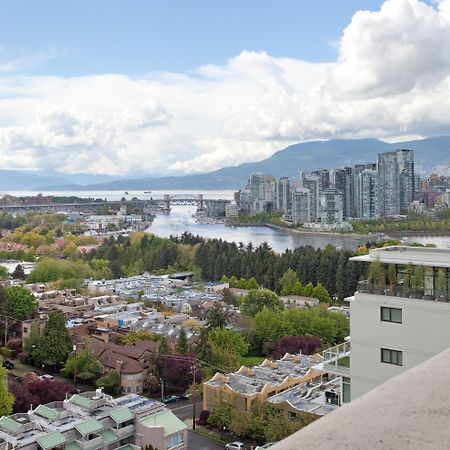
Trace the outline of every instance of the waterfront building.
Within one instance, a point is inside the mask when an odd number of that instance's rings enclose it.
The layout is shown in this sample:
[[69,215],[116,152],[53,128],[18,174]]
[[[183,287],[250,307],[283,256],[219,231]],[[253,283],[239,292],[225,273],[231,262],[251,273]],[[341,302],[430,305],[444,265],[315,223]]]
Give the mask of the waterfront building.
[[378,188],[379,212],[381,216],[395,216],[400,214],[402,210],[406,209],[413,200],[415,191],[414,186],[414,155],[412,150],[404,149],[382,153],[378,155]]
[[237,217],[238,215],[238,205],[235,203],[230,203],[225,205],[225,215],[227,218],[230,217]]
[[342,194],[336,189],[332,188],[328,188],[320,195],[320,213],[321,223],[331,225],[336,225],[342,224],[343,220],[343,215]]
[[358,181],[357,185],[359,190],[357,197],[358,201],[356,205],[356,214],[358,218],[369,219],[373,219],[379,217],[378,208],[378,171],[371,169],[363,169],[358,175]]
[[128,395],[115,399],[98,389],[96,391],[72,395],[69,399],[31,407],[29,412],[0,417],[0,445],[3,450],[11,448],[23,450],[85,450],[89,449],[108,450],[114,449],[123,450],[137,450],[151,446],[154,448],[183,450],[187,449],[187,426],[160,402],[134,394]]
[[297,225],[311,222],[311,201],[310,190],[302,188],[296,188],[292,193],[292,222]]
[[290,211],[291,207],[290,188],[290,183],[288,177],[282,177],[277,180],[275,185],[276,187],[276,211],[281,213],[286,214]]
[[345,167],[345,168],[334,170],[334,187],[340,192],[342,196],[343,208],[343,214],[344,218],[352,217],[353,209],[354,211],[353,200],[353,182],[352,178],[353,172],[351,167]]
[[352,174],[352,178],[353,194],[351,203],[352,205],[352,217],[358,217],[357,205],[361,205],[361,185],[360,187],[361,178],[359,177],[360,173],[366,170],[377,171],[377,165],[374,163],[370,163],[366,164],[358,164],[353,167]]
[[317,176],[306,173],[302,173],[301,182],[302,188],[310,190],[310,198],[311,222],[316,223],[320,221],[320,198],[322,191],[322,179]]

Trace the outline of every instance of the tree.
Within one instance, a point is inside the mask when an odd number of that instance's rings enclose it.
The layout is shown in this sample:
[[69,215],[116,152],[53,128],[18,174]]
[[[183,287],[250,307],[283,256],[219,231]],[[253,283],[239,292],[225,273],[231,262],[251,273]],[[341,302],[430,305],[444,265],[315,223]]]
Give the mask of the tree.
[[231,422],[233,409],[232,409],[231,405],[222,398],[220,398],[218,403],[215,406],[213,410],[210,414],[207,421],[208,425],[209,425],[219,430],[223,433],[224,428],[229,426]]
[[311,283],[313,282],[310,282],[304,286],[303,291],[303,295],[307,297],[313,297],[314,285]]
[[245,315],[253,317],[259,312],[266,308],[273,311],[280,311],[284,309],[283,303],[276,294],[272,291],[268,289],[260,289],[256,290],[251,290],[244,299],[241,308],[241,312]]
[[281,289],[281,294],[284,295],[289,295],[292,293],[291,291],[294,284],[299,281],[298,276],[296,272],[290,268],[283,274],[284,275],[280,278],[279,282]]
[[39,328],[37,324],[32,324],[30,332],[28,338],[26,338],[23,344],[23,348],[24,352],[25,352],[33,358],[33,354],[34,350],[38,347],[40,341],[41,335],[39,331]]
[[105,392],[111,395],[118,395],[121,389],[120,382],[120,376],[117,371],[111,370],[105,374],[101,377],[97,379],[96,384],[97,387],[103,387],[105,390]]
[[312,296],[316,298],[322,303],[331,303],[331,298],[326,288],[319,283],[313,288],[312,294],[314,294]]
[[16,379],[14,378],[9,378],[8,383],[9,389],[15,399],[13,409],[13,413],[27,413],[30,409],[31,405],[37,405],[40,403],[38,397],[30,393],[29,389]]
[[12,274],[12,277],[15,279],[20,279],[25,280],[26,276],[25,272],[22,265],[20,264],[18,264],[15,268]]
[[30,393],[38,398],[40,404],[44,404],[49,403],[55,401],[61,401],[65,399],[66,395],[72,391],[72,387],[70,384],[57,380],[43,380],[39,379],[38,381],[32,382],[27,385]]
[[72,350],[72,344],[70,336],[65,324],[64,316],[58,313],[50,313],[49,318],[45,327],[38,345],[33,352],[33,358],[41,364],[44,364],[54,366],[58,366],[65,363],[69,354]]
[[300,350],[302,354],[309,355],[315,353],[321,346],[321,340],[319,337],[309,336],[283,336],[275,345],[275,349],[273,355],[274,359],[278,359],[282,357],[287,353],[295,354],[299,353]]
[[12,414],[14,402],[14,397],[12,393],[8,390],[7,383],[7,377],[5,369],[0,366],[0,416],[8,416]]
[[189,350],[189,343],[187,337],[186,330],[182,327],[181,327],[179,336],[178,341],[176,347],[176,351],[181,355],[185,356],[188,354]]
[[228,313],[227,309],[220,305],[221,304],[217,302],[207,311],[206,315],[207,325],[209,329],[220,328],[225,327],[228,323],[230,318],[230,314]]
[[184,359],[173,357],[164,358],[164,365],[162,371],[162,377],[167,384],[175,387],[188,388],[191,383],[193,378],[192,373],[192,368],[195,362],[191,359]]
[[37,302],[35,298],[31,292],[26,288],[22,286],[10,286],[5,289],[6,299],[6,307],[7,313],[11,316],[20,320],[30,317],[35,310],[37,306]]
[[228,349],[233,349],[233,352],[238,354],[242,356],[246,354],[248,350],[248,345],[245,341],[241,334],[236,331],[232,330],[220,329],[215,329],[210,331],[209,335],[209,339],[210,343],[213,343],[220,347]]
[[8,270],[5,266],[1,266],[0,264],[0,279],[6,279],[8,275]]
[[72,353],[67,359],[61,372],[65,377],[69,378],[73,377],[76,367],[76,377],[88,383],[93,381],[101,372],[101,365],[94,356],[91,350],[86,346],[80,353]]

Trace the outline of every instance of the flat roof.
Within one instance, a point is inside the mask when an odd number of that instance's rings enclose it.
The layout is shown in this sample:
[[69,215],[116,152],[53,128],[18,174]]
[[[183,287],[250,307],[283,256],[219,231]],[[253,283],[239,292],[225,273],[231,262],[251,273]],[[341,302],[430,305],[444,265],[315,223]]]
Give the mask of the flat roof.
[[446,249],[436,248],[404,246],[391,246],[370,250],[369,254],[351,257],[350,260],[354,261],[373,262],[377,261],[389,264],[409,264],[421,266],[440,267],[450,268],[450,250]]

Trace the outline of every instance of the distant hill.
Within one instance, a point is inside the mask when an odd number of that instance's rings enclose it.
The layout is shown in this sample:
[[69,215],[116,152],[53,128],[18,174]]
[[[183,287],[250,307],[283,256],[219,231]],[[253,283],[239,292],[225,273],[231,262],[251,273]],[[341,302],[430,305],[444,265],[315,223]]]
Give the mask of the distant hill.
[[[244,186],[251,172],[261,172],[278,176],[299,176],[300,171],[322,168],[330,169],[354,165],[360,163],[376,162],[378,153],[400,148],[406,148],[415,150],[416,172],[421,173],[428,173],[437,168],[450,168],[450,135],[397,143],[388,143],[375,139],[364,139],[316,141],[295,144],[277,152],[270,157],[262,161],[247,163],[232,167],[227,167],[208,173],[182,176],[148,177],[133,179],[124,179],[98,184],[92,184],[77,188],[89,190],[139,190],[152,189],[156,190],[189,189],[237,189]],[[74,190],[73,186],[59,186],[60,189]]]
[[243,187],[252,172],[261,172],[278,176],[299,176],[300,171],[322,168],[332,169],[361,163],[376,162],[378,153],[400,148],[407,148],[415,150],[416,172],[428,174],[433,170],[446,170],[450,175],[450,136],[443,136],[390,144],[376,139],[362,139],[317,141],[295,144],[277,152],[270,157],[262,161],[247,163],[232,167],[226,167],[209,173],[179,176],[149,177],[129,179],[99,175],[99,176],[83,174],[61,176],[53,173],[9,171],[0,171],[0,191],[25,190],[58,190],[62,191],[85,190],[160,190],[187,189],[237,189]]

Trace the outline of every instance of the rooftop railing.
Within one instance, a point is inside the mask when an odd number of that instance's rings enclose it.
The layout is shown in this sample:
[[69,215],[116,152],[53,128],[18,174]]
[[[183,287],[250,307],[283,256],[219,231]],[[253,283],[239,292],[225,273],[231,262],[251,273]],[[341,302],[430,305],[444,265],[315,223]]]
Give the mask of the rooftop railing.
[[327,349],[322,353],[323,357],[323,366],[324,370],[341,375],[348,376],[350,375],[350,340]]

